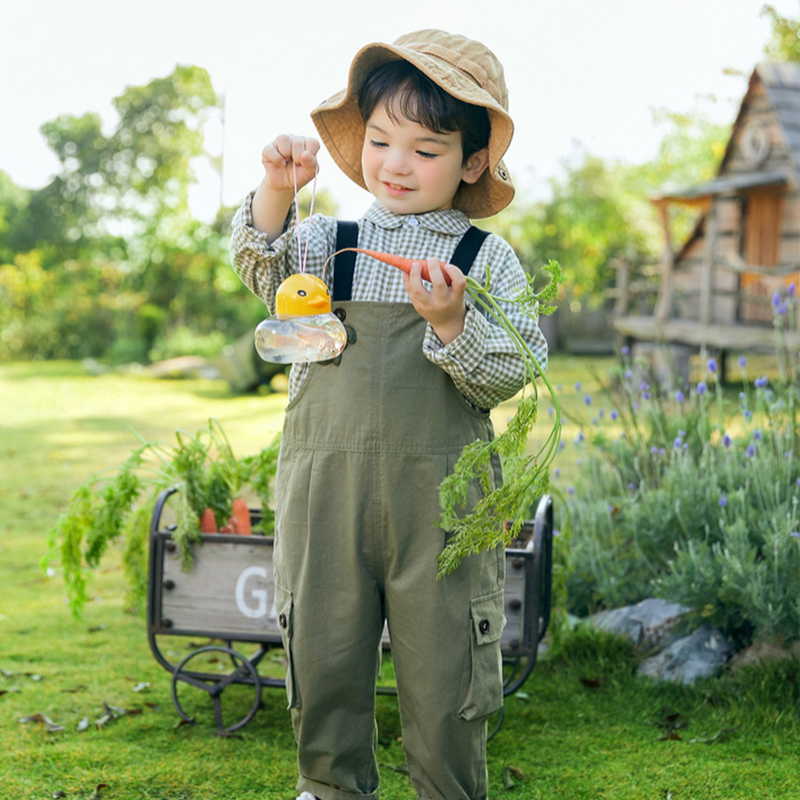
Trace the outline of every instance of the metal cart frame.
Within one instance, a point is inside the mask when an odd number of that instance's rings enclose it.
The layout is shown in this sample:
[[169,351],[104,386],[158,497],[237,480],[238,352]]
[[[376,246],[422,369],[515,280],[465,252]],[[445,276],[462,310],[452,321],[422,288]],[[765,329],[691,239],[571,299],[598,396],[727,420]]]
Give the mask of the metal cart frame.
[[[282,647],[279,624],[274,608],[274,582],[272,572],[272,537],[207,534],[193,548],[191,569],[183,572],[176,542],[172,540],[173,525],[162,527],[165,507],[176,489],[168,489],[158,496],[151,519],[150,535],[147,638],[156,661],[172,674],[172,701],[184,722],[195,721],[181,702],[180,692],[188,687],[207,693],[212,700],[217,733],[225,737],[246,725],[259,709],[262,688],[285,688],[285,680],[258,674],[259,663],[270,650]],[[545,495],[539,502],[533,520],[525,522],[518,538],[506,552],[505,614],[507,621],[501,641],[505,678],[504,697],[519,691],[535,667],[538,647],[548,628],[551,607],[553,510],[551,497]],[[240,720],[226,726],[222,713],[222,695],[233,684],[253,687],[253,702]],[[199,646],[175,664],[160,645],[166,636],[202,637],[227,643]],[[193,669],[192,662],[204,654],[231,659],[232,671],[226,675]],[[255,652],[247,657],[234,648],[234,642],[257,645]],[[396,694],[395,686],[377,686],[378,694]],[[390,651],[392,643],[384,629],[383,648]],[[491,736],[498,731],[504,719],[502,709]],[[253,524],[260,522],[260,512],[252,511]]]

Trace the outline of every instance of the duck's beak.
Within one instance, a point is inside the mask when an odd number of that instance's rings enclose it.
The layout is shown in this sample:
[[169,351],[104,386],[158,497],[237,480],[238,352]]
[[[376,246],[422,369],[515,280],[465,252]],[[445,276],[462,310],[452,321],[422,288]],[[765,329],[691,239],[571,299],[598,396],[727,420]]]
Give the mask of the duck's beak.
[[327,308],[329,304],[328,298],[320,296],[311,299],[307,301],[307,306],[318,309],[323,308]]

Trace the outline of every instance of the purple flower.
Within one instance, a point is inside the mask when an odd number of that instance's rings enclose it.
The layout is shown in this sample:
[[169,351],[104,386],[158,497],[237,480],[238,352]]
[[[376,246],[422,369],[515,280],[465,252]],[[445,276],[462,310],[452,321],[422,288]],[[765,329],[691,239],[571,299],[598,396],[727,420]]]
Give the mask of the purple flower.
[[554,471],[554,475],[557,479],[559,477],[561,473],[560,468],[555,468]]
[[762,376],[762,377],[755,379],[755,388],[765,388],[768,384],[768,380],[766,376]]
[[635,491],[637,488],[636,484],[635,484],[631,482],[631,483],[628,484],[628,489],[631,491]]
[[781,296],[779,292],[775,292],[772,299],[772,305],[774,314],[781,316],[787,314],[787,309],[786,305]]
[[649,384],[645,381],[640,384],[640,391],[644,393],[644,392],[648,392],[650,388]]
[[788,285],[787,290],[787,295],[792,298],[794,298],[796,293],[796,286],[795,282],[792,282]]
[[707,384],[703,381],[698,383],[696,390],[698,395],[703,396],[707,391]]
[[753,438],[756,440],[761,441],[762,439],[762,434],[760,430],[756,428],[753,433]]
[[659,451],[659,449],[657,446],[653,446],[652,448],[651,446],[651,453],[654,455],[658,455]]
[[553,416],[555,412],[555,411],[554,407],[550,406],[547,409],[547,411],[548,415]]
[[677,390],[674,395],[674,399],[679,403],[680,403],[684,402],[685,398],[685,397],[681,390]]
[[796,531],[792,531],[789,535],[796,538],[800,538],[800,532]]
[[631,349],[630,351],[630,347],[626,345],[621,348],[621,355],[626,356],[630,355]]
[[591,396],[587,395],[586,395],[583,400],[584,402],[587,406],[592,404],[592,400]]
[[719,502],[719,506],[723,508],[727,506],[728,500],[727,502],[727,497],[723,495],[719,499],[718,504]]
[[745,419],[749,419],[752,417],[752,413],[749,409],[745,409],[743,413]]
[[609,415],[612,420],[617,420],[619,415],[617,410],[616,409],[612,409]]
[[707,362],[707,367],[709,372],[713,374],[717,372],[718,368],[717,361],[713,358],[709,358]]
[[756,453],[756,449],[755,445],[751,444],[750,444],[746,450],[745,454],[747,458],[752,458]]
[[581,390],[582,384],[580,381],[575,383],[575,389],[578,393]]
[[737,364],[738,362],[739,367],[744,368],[747,364],[747,360],[745,356],[740,356],[738,359]]
[[727,434],[725,434],[722,439],[722,443],[726,448],[730,448],[732,442],[730,436]]
[[685,437],[686,435],[686,431],[680,430],[679,429],[678,434],[681,437]]
[[579,444],[585,440],[584,434],[580,431],[574,441],[575,444]]
[[673,445],[673,449],[677,450],[681,448],[683,441],[681,437],[679,436],[674,439]]
[[552,534],[555,537],[559,536],[561,532],[557,529],[553,529]]
[[632,372],[629,370],[627,370],[624,375],[624,376],[626,380],[630,380],[632,377]]
[[574,494],[575,492],[575,488],[571,486],[570,486],[567,491],[568,491],[568,494]]

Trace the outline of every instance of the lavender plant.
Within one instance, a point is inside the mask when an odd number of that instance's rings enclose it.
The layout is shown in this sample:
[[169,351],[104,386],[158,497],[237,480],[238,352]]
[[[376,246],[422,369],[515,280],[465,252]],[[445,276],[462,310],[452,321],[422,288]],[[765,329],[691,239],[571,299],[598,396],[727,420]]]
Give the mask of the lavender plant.
[[800,453],[797,437],[797,353],[790,353],[788,333],[796,304],[794,287],[773,299],[778,375],[749,377],[746,357],[738,359],[743,381],[738,396],[721,385],[717,360],[708,357],[701,381],[673,390],[653,387],[623,349],[622,368],[606,394],[606,404],[593,403],[592,423],[579,419],[580,433],[575,445],[583,450],[574,492],[567,494],[570,523],[569,546],[560,552],[566,566],[568,603],[575,614],[635,602],[653,594],[692,607],[696,622],[709,621],[743,644],[761,636],[800,639]]

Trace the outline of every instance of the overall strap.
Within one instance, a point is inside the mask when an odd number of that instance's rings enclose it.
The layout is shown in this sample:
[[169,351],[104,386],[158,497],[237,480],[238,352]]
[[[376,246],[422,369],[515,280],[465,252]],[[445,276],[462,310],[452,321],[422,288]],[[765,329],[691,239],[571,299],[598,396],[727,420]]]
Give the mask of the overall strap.
[[[471,225],[457,245],[449,262],[463,271],[464,275],[468,274],[481,247],[489,232]],[[333,291],[332,301],[350,301],[352,294],[352,286],[356,257],[357,253],[349,251],[337,255],[334,260]],[[358,246],[358,226],[356,222],[339,220],[337,224],[336,242],[335,247],[336,251],[346,248]]]
[[458,267],[466,276],[470,271],[476,257],[484,241],[488,237],[489,232],[478,228],[474,226],[470,226],[463,236],[456,248],[449,262]]
[[[356,257],[356,252],[349,251],[336,255],[333,262],[333,301],[350,301],[352,293],[352,286]],[[357,247],[359,230],[357,222],[349,221],[337,221],[337,230],[335,248],[336,252],[345,248]]]

